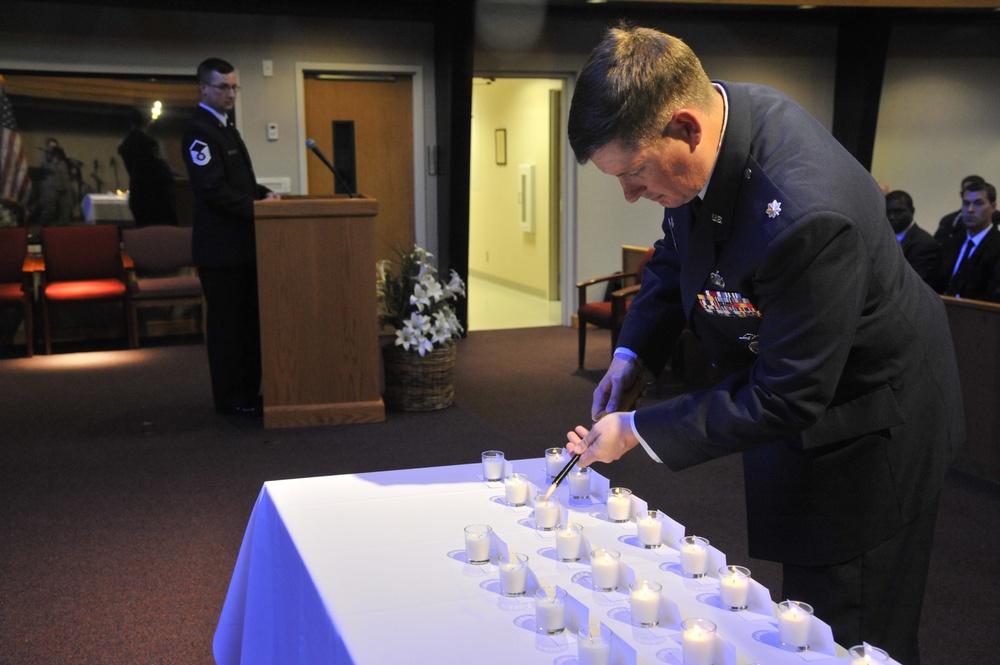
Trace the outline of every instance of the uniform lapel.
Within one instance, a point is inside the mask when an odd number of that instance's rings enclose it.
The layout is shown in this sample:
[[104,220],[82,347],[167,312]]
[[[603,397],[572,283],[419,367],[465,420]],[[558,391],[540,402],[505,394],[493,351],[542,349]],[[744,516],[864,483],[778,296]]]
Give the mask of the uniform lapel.
[[729,237],[735,217],[736,201],[742,181],[749,178],[747,165],[750,147],[751,122],[749,96],[743,90],[726,87],[729,109],[729,116],[723,140],[705,199],[694,219],[686,251],[682,253],[681,292],[685,312],[690,320],[692,308],[710,273],[717,270],[717,244]]

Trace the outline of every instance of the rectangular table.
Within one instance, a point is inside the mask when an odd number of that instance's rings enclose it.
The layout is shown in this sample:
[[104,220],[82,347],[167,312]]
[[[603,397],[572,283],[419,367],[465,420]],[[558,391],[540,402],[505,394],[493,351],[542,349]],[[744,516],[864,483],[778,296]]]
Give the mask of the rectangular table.
[[[509,599],[500,595],[496,563],[473,567],[465,560],[463,528],[476,522],[492,525],[500,547],[527,554],[532,575],[548,584],[556,584],[570,593],[572,625],[601,621],[616,634],[614,665],[681,662],[679,619],[701,617],[715,622],[724,641],[725,665],[741,665],[757,661],[771,665],[799,665],[810,662],[845,664],[851,660],[829,637],[826,652],[792,653],[777,644],[777,620],[769,602],[766,613],[728,611],[719,605],[718,580],[692,580],[680,575],[678,550],[665,545],[651,552],[638,546],[635,523],[609,523],[603,502],[570,503],[565,482],[556,494],[569,510],[569,521],[580,523],[590,546],[617,549],[631,576],[659,581],[671,608],[663,625],[650,629],[631,626],[627,589],[601,594],[591,589],[588,561],[566,564],[554,559],[555,535],[534,530],[531,507],[511,508],[504,503],[502,482],[483,482],[480,463],[465,465],[265,482],[249,521],[214,640],[217,663],[340,663],[359,665],[402,663],[467,664],[576,664],[577,642],[569,631],[549,638],[534,632],[534,610],[531,598]],[[547,486],[542,458],[508,463],[543,491]],[[595,473],[593,485],[603,498],[608,481]]]

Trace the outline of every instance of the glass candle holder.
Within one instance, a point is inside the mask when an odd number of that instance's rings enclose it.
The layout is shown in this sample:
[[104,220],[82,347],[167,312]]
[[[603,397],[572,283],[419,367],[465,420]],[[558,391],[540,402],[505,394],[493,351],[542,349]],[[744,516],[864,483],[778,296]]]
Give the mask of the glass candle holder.
[[602,547],[591,551],[591,572],[593,589],[604,592],[614,592],[618,587],[620,552]]
[[559,524],[555,534],[557,559],[561,562],[578,562],[582,557],[582,546],[583,542],[582,533],[582,525],[575,523]]
[[866,644],[852,646],[848,651],[851,661],[851,665],[868,665],[889,662],[889,656],[887,652],[879,648]]
[[490,482],[497,482],[503,480],[505,467],[505,456],[503,452],[495,450],[491,450],[482,452],[482,471],[484,480]]
[[488,563],[490,559],[492,527],[481,524],[476,524],[465,527],[464,532],[466,554],[468,563],[474,565],[480,565]]
[[498,562],[501,594],[510,597],[517,597],[526,595],[527,573],[527,555],[513,552],[506,555],[500,555]]
[[607,511],[609,520],[618,523],[623,523],[628,521],[632,514],[631,507],[631,503],[632,491],[626,488],[617,487],[609,489],[607,499]]
[[658,547],[662,544],[663,532],[663,524],[662,517],[658,511],[654,510],[642,511],[636,514],[637,536],[640,543],[647,549],[653,549]]
[[582,500],[590,497],[591,472],[590,467],[576,467],[568,474],[569,492],[571,498],[577,500]]
[[553,447],[545,450],[545,465],[548,482],[551,482],[562,471],[569,459],[568,454],[564,448]]
[[813,611],[812,606],[805,602],[790,600],[786,600],[778,603],[779,637],[781,644],[793,650],[804,651],[809,649],[809,634]]
[[693,618],[682,621],[681,625],[682,631],[682,665],[715,665],[716,639],[716,624],[706,619]]
[[566,591],[558,587],[552,586],[543,586],[535,591],[535,612],[536,626],[540,632],[550,635],[560,633],[564,630],[566,621]]
[[645,627],[651,627],[659,624],[661,591],[662,587],[659,583],[649,580],[637,580],[630,584],[630,609],[633,624]]
[[583,627],[578,632],[578,657],[579,665],[611,665],[611,648],[613,632],[601,623]]
[[561,511],[560,504],[558,498],[553,496],[546,499],[544,493],[540,493],[535,498],[534,508],[535,522],[536,529],[544,531],[550,531],[555,530],[560,521]]
[[733,611],[747,610],[749,597],[750,571],[746,567],[735,565],[729,565],[719,568],[720,594],[721,604]]
[[681,540],[680,547],[680,560],[682,572],[686,575],[696,579],[704,577],[707,570],[708,560],[708,555],[707,548],[709,544],[708,540],[704,538],[696,536],[686,536]]
[[519,507],[527,504],[529,489],[529,482],[527,476],[521,473],[510,473],[504,479],[505,497],[507,505],[513,507]]

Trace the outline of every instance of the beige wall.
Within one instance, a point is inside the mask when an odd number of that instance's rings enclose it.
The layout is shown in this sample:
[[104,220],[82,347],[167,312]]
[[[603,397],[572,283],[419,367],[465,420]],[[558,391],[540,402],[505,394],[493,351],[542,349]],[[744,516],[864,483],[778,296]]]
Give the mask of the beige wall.
[[[481,79],[473,85],[469,268],[471,273],[541,297],[548,296],[549,208],[549,125],[550,91],[562,89],[562,80],[498,78],[489,83]],[[522,231],[519,198],[519,166],[528,164],[534,165],[534,231]],[[497,129],[506,129],[506,165],[496,164],[495,133]]]

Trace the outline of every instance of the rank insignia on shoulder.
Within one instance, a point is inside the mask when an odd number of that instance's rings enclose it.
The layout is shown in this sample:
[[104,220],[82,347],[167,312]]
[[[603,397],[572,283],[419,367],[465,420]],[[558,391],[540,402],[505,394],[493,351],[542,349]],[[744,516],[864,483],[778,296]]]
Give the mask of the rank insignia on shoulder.
[[698,301],[704,311],[710,315],[741,318],[758,318],[762,315],[754,306],[750,300],[738,293],[707,290],[698,294]]

